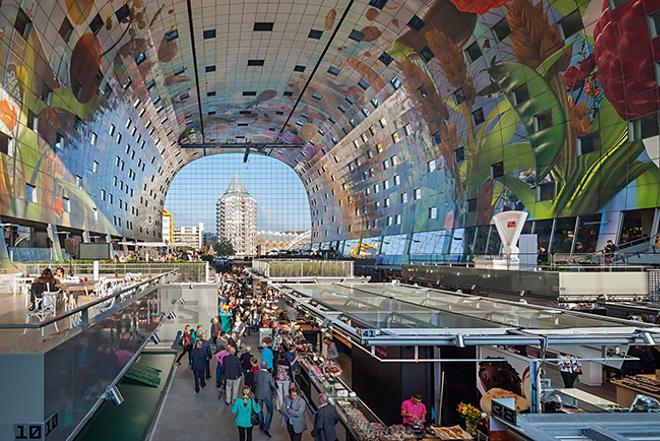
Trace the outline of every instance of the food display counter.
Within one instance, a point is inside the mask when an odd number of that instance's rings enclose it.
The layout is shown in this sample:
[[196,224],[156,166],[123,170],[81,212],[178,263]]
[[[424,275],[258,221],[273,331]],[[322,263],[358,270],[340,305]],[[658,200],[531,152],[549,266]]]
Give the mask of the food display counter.
[[629,407],[633,402],[637,394],[642,394],[660,400],[660,381],[658,380],[656,375],[633,375],[611,380],[611,382],[616,386],[617,396],[617,401],[620,405]]
[[624,407],[617,403],[610,401],[576,388],[560,388],[553,391],[561,398],[562,406],[562,410],[566,413],[591,413],[614,412],[627,412],[628,408]]
[[299,360],[299,374],[297,378],[298,387],[305,396],[310,406],[315,412],[318,407],[320,394],[325,392],[328,396],[328,400],[337,410],[341,424],[337,425],[337,437],[339,441],[403,441],[424,440],[428,441],[439,440],[468,440],[472,439],[470,435],[459,427],[441,428],[415,429],[401,425],[385,425],[374,413],[347,385],[341,378],[341,370],[335,365],[316,355],[308,354]]

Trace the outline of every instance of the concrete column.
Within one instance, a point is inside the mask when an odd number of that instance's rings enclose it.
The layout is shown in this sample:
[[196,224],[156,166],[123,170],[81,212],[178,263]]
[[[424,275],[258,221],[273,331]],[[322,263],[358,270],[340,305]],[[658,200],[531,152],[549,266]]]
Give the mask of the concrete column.
[[90,234],[88,230],[83,230],[82,234],[83,242],[87,243],[91,242]]
[[11,261],[7,245],[4,236],[4,224],[0,221],[0,268],[6,269],[11,267]]
[[582,370],[583,374],[579,376],[579,381],[584,384],[590,386],[602,386],[602,365],[598,363],[590,361],[583,361],[582,364]]
[[64,262],[63,252],[60,245],[59,240],[57,228],[57,224],[47,224],[47,235],[51,242],[51,248],[54,254],[55,260],[58,262]]

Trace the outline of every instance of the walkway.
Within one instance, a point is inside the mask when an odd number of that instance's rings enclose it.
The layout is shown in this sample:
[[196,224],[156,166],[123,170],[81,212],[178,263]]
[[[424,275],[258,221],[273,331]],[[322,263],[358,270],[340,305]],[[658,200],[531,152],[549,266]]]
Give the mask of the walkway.
[[[195,394],[192,372],[188,367],[186,361],[182,358],[182,365],[176,368],[171,386],[165,397],[160,413],[156,418],[154,429],[149,441],[203,441],[238,440],[238,434],[233,415],[223,399],[218,399],[218,392],[214,385],[215,362],[212,361],[211,369],[213,377],[207,385],[199,394]],[[259,441],[271,440],[280,441],[289,440],[285,424],[275,409],[271,430],[272,438],[268,438],[257,426],[253,430],[253,441]],[[308,429],[303,437],[303,441],[311,441],[312,418],[310,413],[308,419]],[[256,348],[256,336],[247,339],[247,343]],[[257,350],[253,348],[252,353],[257,355]]]

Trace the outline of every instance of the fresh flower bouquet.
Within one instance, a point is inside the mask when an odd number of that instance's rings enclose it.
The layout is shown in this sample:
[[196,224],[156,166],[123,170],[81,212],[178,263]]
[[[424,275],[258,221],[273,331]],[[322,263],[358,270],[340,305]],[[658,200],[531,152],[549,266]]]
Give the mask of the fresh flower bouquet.
[[459,403],[457,410],[462,419],[464,419],[466,426],[466,431],[472,435],[472,436],[476,436],[477,428],[480,422],[486,418],[486,414],[476,407],[470,404],[466,403]]

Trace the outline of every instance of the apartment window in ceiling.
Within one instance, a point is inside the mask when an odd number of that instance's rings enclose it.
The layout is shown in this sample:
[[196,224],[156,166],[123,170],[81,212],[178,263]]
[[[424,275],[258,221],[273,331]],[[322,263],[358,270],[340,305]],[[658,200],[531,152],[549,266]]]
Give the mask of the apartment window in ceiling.
[[472,114],[473,120],[475,125],[479,125],[485,121],[485,117],[484,115],[483,108],[479,108],[472,112]]
[[0,152],[10,156],[14,155],[11,148],[11,144],[12,138],[4,133],[0,133]]
[[122,134],[121,133],[117,133],[116,138],[116,142],[117,144],[121,144],[122,136]]
[[453,95],[456,105],[459,105],[466,100],[465,93],[464,94],[463,88],[458,88],[458,89],[454,91]]
[[214,65],[209,65],[205,66],[205,72],[208,73],[215,72],[216,70],[216,66]]
[[282,96],[289,97],[293,95],[293,92],[289,91],[284,91]]
[[208,91],[207,93],[207,97],[212,97],[216,96],[216,92],[214,91]]
[[19,34],[20,34],[26,41],[28,37],[32,26],[32,22],[28,16],[23,9],[19,7],[15,22],[14,27]]
[[406,123],[404,127],[404,131],[406,135],[406,136],[410,136],[412,133],[411,125],[410,123]]
[[395,132],[391,134],[393,143],[395,143],[399,141],[400,139],[398,132]]
[[[110,136],[113,136],[115,132],[116,128],[114,124],[110,124],[109,132],[108,132]],[[93,144],[95,144],[96,139],[94,135],[94,140]]]
[[454,157],[456,162],[459,163],[465,160],[465,156],[464,147],[460,147],[454,150]]
[[562,18],[559,22],[559,27],[564,39],[567,39],[578,32],[584,28],[580,12],[577,9]]
[[169,42],[170,42],[178,38],[178,31],[176,28],[172,30],[167,32],[165,35],[165,40]]
[[36,187],[30,184],[26,183],[26,200],[29,202],[36,203],[37,201],[37,196]]
[[68,197],[64,197],[62,198],[63,204],[63,208],[65,212],[70,213],[71,211],[71,203],[69,198]]
[[495,24],[492,29],[495,35],[500,42],[509,36],[511,32],[508,23],[508,21],[505,17]]
[[370,0],[369,3],[369,5],[381,10],[383,9],[386,4],[387,4],[388,0]]
[[313,95],[312,96],[315,100],[320,101],[321,101],[323,97],[320,93],[316,92],[315,92],[311,94]]
[[368,89],[370,85],[369,84],[366,80],[362,79],[361,78],[358,82],[358,84],[363,90],[367,90]]
[[135,61],[138,66],[146,60],[146,55],[144,52],[140,52],[139,54],[135,56]]
[[99,13],[91,21],[89,26],[93,33],[96,34],[98,33],[100,29],[104,26],[104,22]]
[[59,29],[59,34],[63,39],[65,42],[69,42],[69,41],[74,29],[71,23],[66,16],[63,20]]
[[554,198],[555,186],[554,182],[551,181],[542,183],[537,186],[537,201],[544,201],[553,200]]
[[583,155],[587,154],[592,153],[600,149],[600,138],[598,132],[587,134],[578,138],[578,155]]
[[387,219],[387,226],[389,226],[393,225],[393,218],[392,216],[388,216]]
[[384,207],[386,208],[390,206],[391,204],[391,199],[388,197],[384,199]]
[[308,38],[313,39],[319,39],[322,37],[323,31],[314,29],[311,29],[308,35]]
[[434,54],[428,46],[424,46],[420,51],[420,54],[424,61],[428,63],[429,61],[433,59],[435,55]]
[[397,214],[395,217],[395,224],[400,225],[401,223],[402,218],[401,214]]
[[393,179],[394,186],[396,186],[400,185],[400,177],[399,175],[395,175],[394,174]]
[[390,83],[396,91],[397,90],[401,87],[401,80],[397,77],[393,77],[390,81]]
[[435,159],[433,159],[427,162],[427,172],[430,173],[436,170],[436,163]]
[[470,62],[474,62],[479,59],[482,55],[482,52],[476,40],[473,43],[468,46],[465,50],[465,52]]
[[403,192],[400,196],[400,200],[402,204],[404,204],[408,202],[408,196],[407,192]]
[[34,113],[30,110],[28,110],[27,119],[27,127],[32,130],[37,131],[38,129],[38,118],[35,113]]
[[432,139],[435,145],[437,145],[441,143],[442,141],[441,135],[439,131],[437,131],[432,134]]
[[407,24],[409,27],[417,31],[419,31],[425,26],[425,22],[419,17],[415,14],[409,21]]
[[255,21],[253,30],[256,31],[272,31],[273,29],[274,23],[272,22],[256,22]]
[[386,66],[388,66],[393,62],[393,58],[386,52],[383,52],[379,57],[378,59]]
[[386,170],[390,168],[389,160],[384,160],[382,163],[383,169]]
[[383,128],[387,126],[387,120],[383,117],[379,119],[379,121],[381,128]]
[[120,23],[127,23],[130,16],[130,10],[129,5],[125,4],[120,7],[120,8],[116,10],[115,14],[117,18]]
[[216,37],[216,30],[214,29],[203,30],[203,38],[206,39],[211,39]]
[[92,166],[92,173],[97,173],[99,164],[97,161],[93,161]]
[[249,59],[247,65],[248,66],[264,66],[265,59]]
[[57,132],[54,146],[56,150],[64,150],[64,142],[63,135],[58,132]]
[[174,74],[172,75],[179,75],[184,73],[185,72],[185,68],[182,66],[175,68],[172,73]]
[[658,113],[652,113],[633,121],[629,121],[628,124],[629,140],[642,140],[656,136],[660,134],[660,125],[658,122]]
[[422,192],[421,188],[416,188],[414,191],[413,195],[413,199],[416,200],[420,200],[422,197]]
[[437,207],[433,206],[428,208],[430,209],[429,210],[428,215],[429,219],[437,219]]
[[335,76],[336,76],[340,73],[340,69],[339,68],[334,66],[330,66],[327,71],[329,73]]
[[513,94],[514,102],[515,105],[519,105],[525,102],[529,99],[529,94],[527,86],[527,84],[523,84],[513,90]]
[[358,30],[354,29],[350,32],[348,38],[353,40],[357,42],[361,42],[362,41],[364,37],[364,33]]
[[428,92],[425,86],[423,85],[422,85],[417,88],[417,92],[420,98],[421,99],[423,100],[427,98],[428,96]]
[[491,165],[491,177],[494,179],[500,178],[504,176],[504,165],[502,161],[496,163]]
[[257,92],[255,91],[243,91],[242,94],[244,96],[256,96]]
[[550,109],[546,111],[541,113],[534,116],[534,131],[541,131],[551,127],[553,123],[552,122],[552,113]]
[[389,180],[385,179],[387,180],[384,180],[382,184],[383,186],[383,190],[388,190],[390,188],[390,184]]

